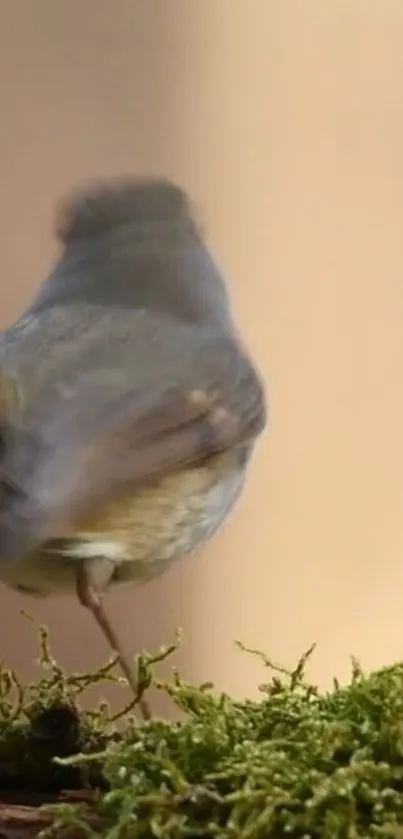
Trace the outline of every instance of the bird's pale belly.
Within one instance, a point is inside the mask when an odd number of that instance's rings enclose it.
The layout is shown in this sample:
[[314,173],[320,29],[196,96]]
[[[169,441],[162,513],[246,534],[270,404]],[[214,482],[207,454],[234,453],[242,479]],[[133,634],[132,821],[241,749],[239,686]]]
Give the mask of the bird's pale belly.
[[2,580],[13,588],[39,596],[68,592],[75,589],[79,563],[87,558],[104,556],[116,564],[112,584],[122,584],[132,582],[143,583],[161,575],[174,561],[193,553],[214,534],[226,518],[240,494],[244,483],[248,452],[236,450],[219,456],[200,467],[181,471],[118,501],[110,502],[94,515],[79,524],[74,534],[60,534],[60,538],[51,542],[37,554],[27,557],[7,568],[7,580],[1,567]]

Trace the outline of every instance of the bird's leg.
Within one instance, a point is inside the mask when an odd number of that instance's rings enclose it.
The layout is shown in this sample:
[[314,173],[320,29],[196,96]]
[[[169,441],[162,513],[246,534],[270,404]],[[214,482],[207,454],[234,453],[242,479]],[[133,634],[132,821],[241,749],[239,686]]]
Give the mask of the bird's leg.
[[[83,561],[78,572],[77,581],[77,595],[81,604],[90,610],[97,623],[113,650],[117,653],[122,670],[135,696],[138,697],[138,686],[134,667],[126,655],[105,611],[102,599],[102,594],[105,590],[113,574],[114,566],[109,559],[102,557],[95,557]],[[140,698],[138,703],[143,719],[148,720],[151,716],[149,708],[146,702]]]

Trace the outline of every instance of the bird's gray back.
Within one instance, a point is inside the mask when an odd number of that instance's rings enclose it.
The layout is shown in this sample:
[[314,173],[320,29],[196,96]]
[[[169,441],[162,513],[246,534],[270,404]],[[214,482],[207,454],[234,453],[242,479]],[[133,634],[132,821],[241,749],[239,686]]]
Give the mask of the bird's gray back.
[[130,388],[131,383],[141,391],[164,385],[190,387],[209,376],[214,377],[214,369],[217,363],[217,351],[234,354],[238,353],[237,344],[227,335],[222,336],[216,330],[175,321],[143,310],[111,309],[99,305],[85,304],[65,306],[54,306],[39,312],[28,312],[0,336],[0,365],[3,371],[17,381],[22,390],[28,414],[42,402],[46,404],[47,398],[63,400],[96,387],[108,387],[111,391]]

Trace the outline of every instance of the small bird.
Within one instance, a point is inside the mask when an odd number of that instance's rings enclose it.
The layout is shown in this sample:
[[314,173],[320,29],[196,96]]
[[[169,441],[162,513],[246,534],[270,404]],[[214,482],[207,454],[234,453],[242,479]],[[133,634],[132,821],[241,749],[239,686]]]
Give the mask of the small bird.
[[[55,229],[61,251],[57,262],[26,311],[0,336],[0,580],[16,590],[40,597],[72,591],[92,613],[111,646],[135,695],[138,689],[135,670],[107,616],[102,597],[111,585],[147,582],[163,573],[173,562],[196,551],[217,531],[232,509],[241,492],[257,439],[265,427],[267,412],[264,386],[241,340],[233,316],[226,284],[206,245],[190,198],[181,187],[164,178],[128,177],[87,184],[62,200],[56,212]],[[144,718],[150,715],[144,701],[140,706]]]

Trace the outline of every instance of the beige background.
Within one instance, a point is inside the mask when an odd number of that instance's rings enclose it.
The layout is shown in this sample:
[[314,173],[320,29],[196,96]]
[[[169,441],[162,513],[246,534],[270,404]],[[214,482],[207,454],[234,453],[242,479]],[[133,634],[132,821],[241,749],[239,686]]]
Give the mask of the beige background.
[[[233,649],[236,636],[289,665],[315,639],[319,644],[311,672],[325,684],[334,673],[346,677],[351,651],[371,667],[403,657],[403,240],[403,5],[401,0],[169,0],[68,0],[1,1],[1,168],[2,326],[17,315],[50,266],[54,245],[51,233],[53,203],[67,188],[89,176],[139,171],[164,172],[182,181],[200,203],[213,243],[227,269],[241,324],[270,386],[271,426],[259,449],[250,482],[235,516],[203,557],[177,568],[151,587],[110,596],[109,605],[128,645],[153,647],[169,639],[178,622],[185,628],[186,644],[179,658],[184,675],[214,681],[241,694],[253,692],[261,674],[256,664]],[[72,600],[37,603],[1,590],[0,654],[24,673],[32,673],[34,650],[31,627],[18,614],[22,606],[50,624],[57,656],[70,668],[102,662],[106,648],[89,616]]]

